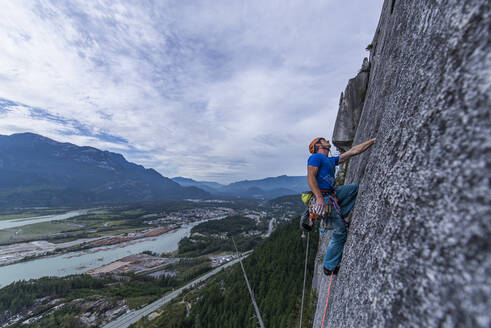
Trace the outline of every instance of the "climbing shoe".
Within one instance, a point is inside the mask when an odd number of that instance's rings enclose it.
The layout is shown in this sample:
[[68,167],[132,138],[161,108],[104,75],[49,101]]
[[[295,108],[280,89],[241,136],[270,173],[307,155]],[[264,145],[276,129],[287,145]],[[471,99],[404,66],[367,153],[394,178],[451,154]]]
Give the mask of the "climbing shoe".
[[338,266],[332,271],[323,266],[323,271],[325,275],[330,276],[332,274],[337,274],[340,268],[340,266]]
[[310,218],[309,211],[307,208],[303,213],[300,220],[301,224],[301,226],[305,231],[309,232],[312,230],[313,224]]

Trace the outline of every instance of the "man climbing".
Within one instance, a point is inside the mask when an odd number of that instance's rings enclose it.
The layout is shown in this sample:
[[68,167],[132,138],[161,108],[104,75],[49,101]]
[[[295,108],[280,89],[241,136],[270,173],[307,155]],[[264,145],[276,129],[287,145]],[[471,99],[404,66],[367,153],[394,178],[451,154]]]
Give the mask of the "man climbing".
[[[326,275],[337,274],[347,236],[347,232],[344,219],[349,213],[354,205],[358,190],[358,184],[352,184],[335,187],[335,166],[347,160],[351,157],[362,153],[375,143],[375,138],[369,140],[352,148],[339,156],[333,157],[328,157],[331,146],[328,140],[321,138],[316,138],[309,144],[309,151],[312,155],[308,158],[308,175],[307,173],[308,184],[315,198],[315,202],[310,211],[321,218],[326,216],[326,202],[331,204],[332,211],[329,214],[328,218],[333,228],[332,237],[326,251],[323,263],[323,270]],[[310,221],[306,224],[310,227],[314,224]]]

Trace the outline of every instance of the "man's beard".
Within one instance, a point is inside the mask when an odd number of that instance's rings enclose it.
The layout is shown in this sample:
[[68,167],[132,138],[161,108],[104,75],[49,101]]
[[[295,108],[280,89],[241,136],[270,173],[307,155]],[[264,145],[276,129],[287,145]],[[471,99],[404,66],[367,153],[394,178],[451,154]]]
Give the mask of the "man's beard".
[[320,149],[324,149],[328,151],[329,152],[330,152],[330,148],[332,147],[328,146],[330,147],[321,146]]

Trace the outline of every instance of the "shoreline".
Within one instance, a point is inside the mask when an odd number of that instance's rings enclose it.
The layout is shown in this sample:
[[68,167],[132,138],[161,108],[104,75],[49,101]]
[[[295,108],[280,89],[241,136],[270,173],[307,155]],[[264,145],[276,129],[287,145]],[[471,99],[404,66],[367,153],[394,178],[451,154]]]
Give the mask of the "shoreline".
[[[89,251],[80,250],[76,251],[60,251],[52,253],[20,260],[10,264],[1,266],[0,270],[2,278],[0,284],[0,289],[15,281],[24,280],[37,279],[46,276],[66,276],[72,274],[81,274],[79,267],[85,266],[87,269],[99,266],[124,257],[131,253],[135,254],[144,252],[145,250],[154,251],[154,247],[158,253],[166,254],[177,250],[179,242],[182,238],[188,236],[192,228],[197,225],[206,221],[226,218],[228,216],[224,216],[217,216],[205,219],[193,221],[168,230],[166,233],[162,233],[157,236],[140,235],[138,238],[131,240],[131,244],[119,243],[113,245],[109,247],[105,246],[87,248]],[[146,229],[145,233],[154,231],[157,229]],[[92,254],[88,252],[100,252],[100,254]]]
[[61,221],[69,219],[75,217],[89,214],[90,213],[99,210],[99,208],[81,208],[83,209],[68,210],[70,211],[51,214],[36,216],[32,217],[28,217],[9,219],[0,220],[0,224],[1,230],[3,230],[21,227],[27,225],[46,222],[57,221]]
[[[129,238],[124,240],[116,241],[99,245],[86,244],[87,242],[83,242],[78,246],[71,246],[64,248],[55,248],[55,250],[39,255],[27,256],[21,259],[10,262],[0,264],[0,267],[2,267],[44,258],[54,257],[72,252],[78,252],[92,249],[104,246],[108,246],[123,245],[125,246],[133,241],[142,240],[142,239],[155,237],[181,229],[183,225],[179,225],[181,226],[174,227],[160,233],[149,236],[147,234],[148,232],[141,236],[130,237],[119,235],[113,235],[102,237],[96,237],[91,241],[87,243],[91,243],[107,239],[118,238]],[[149,231],[150,232],[164,228],[162,227],[157,227]],[[45,241],[44,239],[39,241]]]
[[[146,235],[152,232],[163,228],[165,227],[156,227],[151,229],[147,229],[143,235],[132,237],[126,240],[121,240],[105,244],[92,246],[82,243],[77,246],[72,246],[64,248],[56,248],[52,251],[43,254],[31,256],[27,256],[19,260],[16,260],[12,262],[4,263],[0,264],[1,267],[18,264],[40,259],[54,257],[72,252],[77,252],[105,246],[110,246],[121,245],[125,243],[131,243],[132,241],[141,240],[147,238],[157,237],[168,233],[177,231],[187,225],[197,224],[211,220],[217,220],[226,218],[228,216],[219,216],[201,220],[194,221],[183,224],[177,224],[177,226],[169,229],[159,234],[151,235]],[[98,237],[94,237],[93,241],[96,242],[100,240],[115,238],[124,238],[128,236],[116,235],[108,235],[110,236]],[[37,240],[42,242],[46,240]],[[31,241],[30,243],[35,241]]]

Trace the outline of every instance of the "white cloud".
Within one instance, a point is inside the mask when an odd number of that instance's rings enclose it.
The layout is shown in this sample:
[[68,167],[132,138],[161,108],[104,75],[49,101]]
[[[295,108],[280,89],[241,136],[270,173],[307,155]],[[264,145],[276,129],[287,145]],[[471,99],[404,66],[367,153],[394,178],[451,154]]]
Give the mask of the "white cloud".
[[71,122],[65,122],[52,119],[48,119],[41,117],[36,117],[32,115],[32,108],[27,107],[20,105],[10,106],[3,107],[8,110],[0,111],[0,126],[2,133],[7,135],[17,133],[30,132],[35,133],[63,142],[68,142],[76,144],[80,146],[89,146],[104,149],[111,149],[120,152],[128,151],[131,147],[124,143],[108,142],[94,136],[80,135],[80,129]]
[[[340,93],[361,65],[365,47],[371,41],[383,1],[243,1],[224,1],[207,2],[159,1],[152,2],[96,1],[56,2],[4,2],[0,17],[0,97],[28,106],[0,113],[0,133],[5,134],[28,130],[61,140],[122,152],[128,159],[158,170],[166,176],[182,175],[200,179],[227,181],[284,174],[305,174],[306,146],[315,135],[331,136]],[[63,119],[58,121],[28,115],[31,106]],[[98,137],[104,134],[124,138],[129,144],[106,141]],[[85,128],[85,132],[72,125],[73,120]]]

